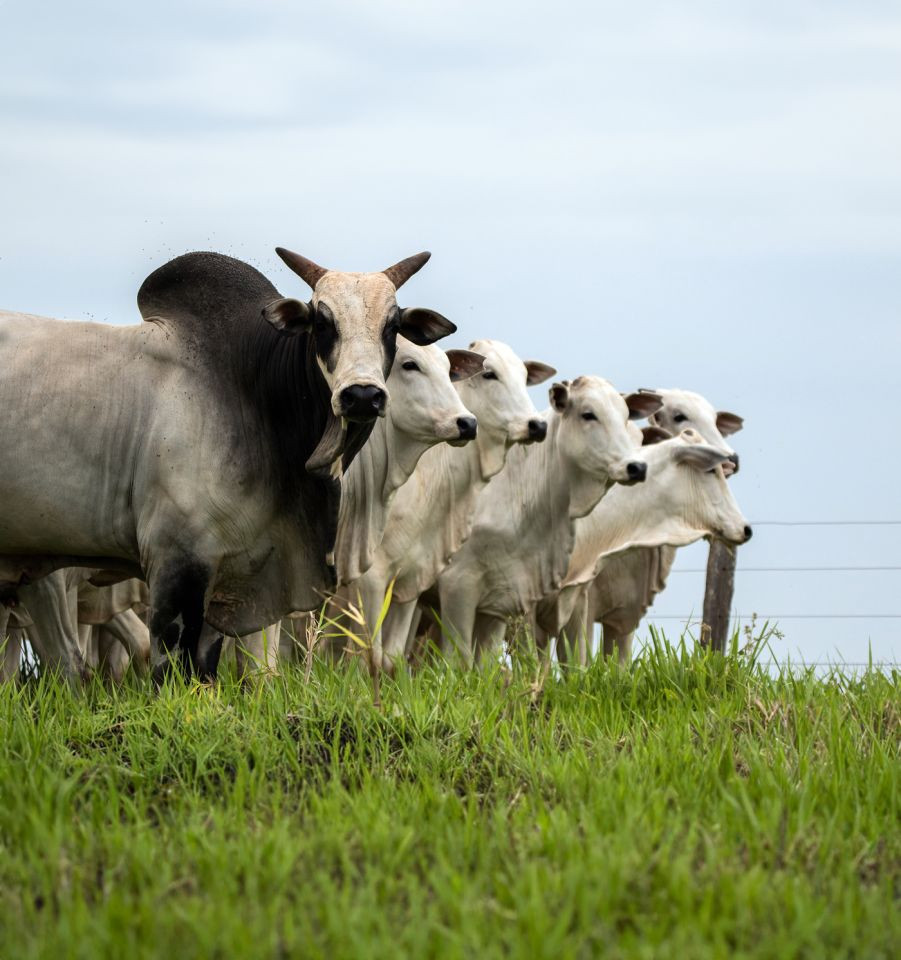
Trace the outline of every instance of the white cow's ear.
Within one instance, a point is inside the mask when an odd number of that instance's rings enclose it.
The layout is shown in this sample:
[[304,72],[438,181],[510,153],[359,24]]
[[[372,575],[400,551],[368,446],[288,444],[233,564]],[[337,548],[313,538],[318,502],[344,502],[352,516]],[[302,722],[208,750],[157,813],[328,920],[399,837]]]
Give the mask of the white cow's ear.
[[556,374],[556,369],[539,361],[530,360],[525,362],[525,366],[527,371],[527,386],[534,386],[542,383]]
[[309,305],[293,298],[282,298],[273,301],[265,306],[262,311],[264,319],[277,329],[289,333],[297,333],[310,328],[310,311]]
[[485,357],[473,351],[460,349],[452,349],[445,351],[450,363],[450,379],[455,382],[470,378],[482,370]]
[[557,412],[562,413],[566,410],[569,403],[569,385],[568,381],[558,382],[553,384],[549,391],[550,400],[552,405]]
[[647,426],[642,429],[642,445],[650,445],[658,443],[671,438],[673,435],[664,429],[656,426]]
[[677,445],[673,453],[675,463],[686,464],[703,471],[711,470],[728,459],[727,455],[713,447],[706,444],[688,443]]
[[743,428],[743,418],[727,411],[718,411],[716,415],[716,426],[722,436],[728,436],[737,432]]
[[647,391],[628,394],[623,397],[629,410],[629,420],[635,420],[644,419],[659,411],[663,405],[663,400],[658,394]]
[[414,307],[400,309],[400,325],[399,332],[406,338],[416,345],[423,346],[428,345],[457,331],[456,325],[435,311],[425,308]]

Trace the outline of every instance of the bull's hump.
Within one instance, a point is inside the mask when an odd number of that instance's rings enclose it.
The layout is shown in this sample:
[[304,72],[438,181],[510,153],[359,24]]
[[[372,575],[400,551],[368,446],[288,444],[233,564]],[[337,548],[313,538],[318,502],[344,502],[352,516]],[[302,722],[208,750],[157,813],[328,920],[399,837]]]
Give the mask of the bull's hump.
[[142,284],[137,297],[139,309],[144,320],[162,317],[179,325],[186,325],[220,323],[243,319],[250,314],[258,315],[263,306],[280,296],[273,284],[254,267],[235,258],[212,252],[192,252],[174,258],[151,273]]

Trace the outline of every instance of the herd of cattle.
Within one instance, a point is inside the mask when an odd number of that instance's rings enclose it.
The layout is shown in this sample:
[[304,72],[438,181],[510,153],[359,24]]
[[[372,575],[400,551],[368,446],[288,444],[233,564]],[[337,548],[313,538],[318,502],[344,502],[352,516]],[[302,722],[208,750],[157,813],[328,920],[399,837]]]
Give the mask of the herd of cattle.
[[603,625],[604,650],[629,657],[632,632],[667,578],[677,547],[710,536],[741,544],[752,534],[726,482],[739,460],[725,438],[742,427],[741,417],[714,409],[701,395],[681,390],[640,390],[626,395],[592,374],[552,383],[549,410],[537,412],[526,390],[557,373],[545,363],[521,360],[507,344],[482,338],[465,350],[443,351],[433,344],[457,328],[434,310],[398,306],[395,293],[429,258],[421,253],[378,273],[334,272],[279,247],[280,258],[313,289],[309,303],[282,296],[260,272],[239,260],[213,253],[186,253],[147,277],[137,296],[143,322],[130,326],[63,321],[0,311],[0,447],[0,632],[2,677],[15,677],[26,638],[44,665],[76,679],[102,668],[118,679],[130,662],[160,678],[170,669],[210,679],[218,667],[224,637],[246,662],[277,668],[280,632],[304,636],[304,618],[324,607],[364,631],[374,668],[395,671],[430,631],[448,657],[467,665],[497,655],[512,620],[525,617],[541,646],[584,663],[596,621]]

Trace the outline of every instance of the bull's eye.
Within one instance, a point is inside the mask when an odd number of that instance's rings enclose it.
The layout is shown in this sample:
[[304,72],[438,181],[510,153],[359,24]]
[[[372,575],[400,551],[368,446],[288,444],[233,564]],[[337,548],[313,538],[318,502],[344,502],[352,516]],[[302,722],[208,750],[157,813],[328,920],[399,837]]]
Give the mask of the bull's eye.
[[486,380],[498,380],[498,375],[494,372],[489,370],[483,373],[482,377]]
[[316,326],[321,329],[326,329],[335,325],[334,317],[330,309],[324,304],[320,304],[317,309],[316,313],[315,322]]
[[412,360],[405,360],[402,364],[402,369],[409,371],[420,371],[420,368],[416,362]]
[[591,411],[583,412],[581,416],[584,421],[596,421],[597,419],[596,415]]
[[684,422],[689,418],[683,413],[676,413],[673,418],[674,422],[679,423]]

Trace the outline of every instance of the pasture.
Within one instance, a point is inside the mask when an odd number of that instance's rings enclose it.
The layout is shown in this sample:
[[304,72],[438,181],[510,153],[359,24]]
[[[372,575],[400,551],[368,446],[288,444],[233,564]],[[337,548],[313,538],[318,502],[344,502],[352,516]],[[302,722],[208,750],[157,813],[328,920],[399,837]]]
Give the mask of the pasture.
[[247,687],[223,670],[216,686],[168,684],[157,695],[131,674],[119,688],[94,681],[80,691],[49,676],[0,686],[0,955],[4,957],[214,957],[359,956],[526,957],[876,957],[897,955],[900,940],[901,844],[898,831],[899,719],[898,674],[871,670],[856,674],[767,671],[748,653],[710,654],[659,639],[627,668],[597,660],[587,669],[545,674],[527,654],[506,669],[467,674],[437,666],[381,683],[381,709],[374,708],[369,677],[357,662],[345,668],[285,665],[282,675]]

